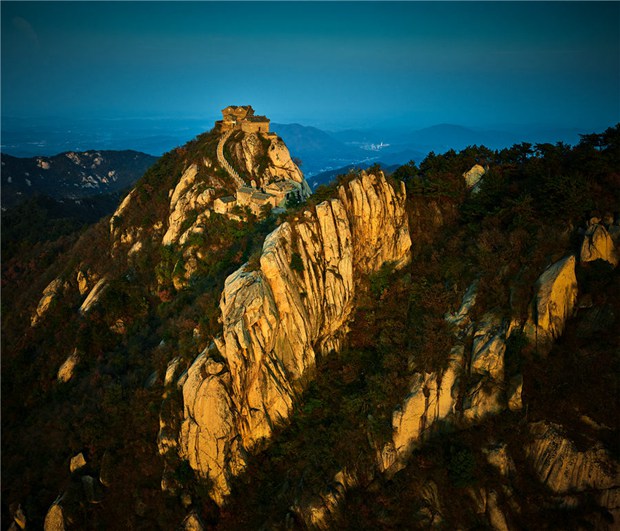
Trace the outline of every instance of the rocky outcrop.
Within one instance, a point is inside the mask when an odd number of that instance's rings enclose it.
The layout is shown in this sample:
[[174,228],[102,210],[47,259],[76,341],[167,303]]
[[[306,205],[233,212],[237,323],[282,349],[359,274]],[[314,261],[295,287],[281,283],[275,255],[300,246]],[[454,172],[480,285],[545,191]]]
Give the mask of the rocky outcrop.
[[[169,245],[175,243],[181,239],[180,244],[184,243],[190,232],[203,221],[202,216],[208,216],[207,206],[212,203],[214,195],[214,189],[205,187],[204,183],[196,181],[198,170],[197,164],[192,164],[185,171],[172,193],[169,209],[168,228],[162,239],[162,245]],[[192,226],[184,229],[184,225],[190,213],[196,213],[195,220]]]
[[[455,344],[449,356],[447,367],[441,371],[430,373],[416,373],[412,379],[410,393],[393,413],[392,428],[392,438],[378,454],[378,464],[381,471],[392,474],[404,467],[413,449],[435,431],[440,420],[456,425],[470,425],[505,409],[508,397],[515,409],[521,407],[521,390],[515,377],[514,389],[506,382],[505,361],[506,341],[515,328],[512,324],[492,313],[485,314],[481,319],[474,321],[471,314],[475,305],[477,285],[475,281],[464,294],[460,308],[454,313],[447,314],[445,318],[455,328]],[[510,396],[506,397],[506,388],[509,388]]]
[[87,294],[94,285],[99,280],[99,276],[93,271],[87,268],[82,268],[77,271],[76,279],[80,295],[83,296]]
[[314,529],[325,530],[333,528],[333,524],[338,521],[339,511],[339,506],[346,496],[347,491],[357,486],[359,482],[356,476],[350,473],[346,470],[340,470],[334,477],[328,489],[320,495],[313,498],[306,502],[293,507],[293,511],[304,521],[308,529]]
[[16,531],[26,529],[27,525],[27,519],[21,504],[12,504],[9,508],[11,515],[13,520],[10,527],[9,526],[9,531]]
[[404,467],[415,446],[427,436],[436,422],[454,414],[458,396],[458,379],[462,371],[463,359],[463,348],[456,348],[453,352],[447,369],[440,373],[417,373],[413,378],[410,394],[406,397],[401,406],[394,411],[392,422],[393,433],[392,439],[383,450],[379,464],[381,471],[388,471],[392,474]]
[[485,454],[487,462],[498,471],[501,476],[506,478],[512,475],[516,472],[516,467],[514,461],[510,455],[506,444],[499,444],[495,446],[483,449],[483,453]]
[[616,463],[600,443],[593,444],[586,451],[580,451],[575,444],[564,435],[561,427],[552,423],[542,421],[530,425],[530,430],[532,442],[525,447],[527,457],[539,479],[554,492],[558,494],[563,494],[593,490],[603,491],[620,487],[620,479]]
[[504,357],[508,332],[505,322],[495,314],[491,313],[485,315],[476,325],[472,340],[469,376],[471,383],[468,387],[463,398],[463,416],[466,421],[471,422],[478,421],[489,415],[498,413],[503,410],[505,405],[503,392],[505,379],[504,368]]
[[58,370],[57,376],[57,380],[62,383],[66,383],[74,376],[74,372],[77,365],[79,363],[80,357],[76,348],[74,351],[63,363]]
[[546,269],[544,273],[540,276],[536,284],[536,294],[532,310],[532,314],[527,323],[524,331],[533,342],[543,349],[547,348],[550,343],[562,334],[567,319],[573,316],[576,308],[578,288],[575,270],[576,258],[571,255],[555,263]]
[[589,440],[587,449],[580,449],[574,442],[567,438],[560,426],[546,421],[541,421],[529,425],[530,441],[525,447],[525,454],[534,473],[540,481],[556,495],[555,501],[557,505],[574,507],[594,502],[609,513],[611,520],[598,520],[594,522],[594,529],[615,529],[614,525],[620,520],[620,476],[617,462],[599,442]]
[[200,518],[196,512],[192,512],[185,518],[182,524],[182,529],[185,531],[202,531],[205,529],[203,524]]
[[86,460],[82,452],[80,452],[71,458],[70,465],[70,472],[72,473],[86,466]]
[[44,523],[44,531],[65,531],[65,518],[61,504],[61,500],[59,499],[53,503],[46,515]]
[[108,282],[107,277],[103,277],[93,287],[83,302],[79,310],[81,314],[84,314],[90,311],[90,310],[97,302],[108,286]]
[[475,193],[478,190],[479,184],[486,171],[484,167],[478,164],[476,164],[469,170],[463,174],[467,188],[471,190]]
[[221,504],[228,491],[229,479],[244,468],[244,454],[257,448],[268,438],[277,424],[285,422],[291,411],[297,393],[315,365],[316,357],[339,347],[352,313],[356,282],[360,275],[375,271],[388,261],[400,266],[409,259],[410,240],[407,223],[404,185],[396,191],[383,175],[363,175],[339,189],[339,197],[319,204],[292,223],[284,223],[265,239],[258,271],[239,270],[227,278],[221,300],[223,336],[216,341],[217,351],[207,350],[198,357],[188,371],[183,387],[184,416],[178,440],[178,452],[200,475],[209,478],[213,485],[213,498]]
[[60,294],[63,288],[63,284],[62,280],[57,278],[52,281],[43,291],[42,296],[34,313],[31,319],[31,326],[36,326],[47,312],[54,301]]
[[257,187],[263,187],[270,183],[275,181],[290,180],[300,184],[302,188],[302,192],[305,197],[309,196],[311,191],[298,166],[294,163],[284,142],[275,133],[244,133],[239,140],[230,144],[230,148],[238,167],[249,179],[254,181]]
[[610,234],[603,224],[592,224],[586,231],[580,252],[580,262],[585,263],[597,260],[603,260],[615,267],[618,265],[619,258],[617,250],[613,240]]

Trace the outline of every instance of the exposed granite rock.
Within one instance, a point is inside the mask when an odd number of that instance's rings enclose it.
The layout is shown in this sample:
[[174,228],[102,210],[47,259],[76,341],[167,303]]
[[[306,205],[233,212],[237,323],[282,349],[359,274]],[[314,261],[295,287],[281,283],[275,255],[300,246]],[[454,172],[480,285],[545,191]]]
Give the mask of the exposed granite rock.
[[108,286],[108,282],[107,277],[103,277],[97,282],[91,290],[79,309],[80,313],[84,314],[90,311],[90,310],[97,302]]
[[31,326],[36,326],[47,312],[55,299],[59,296],[63,288],[63,284],[62,280],[57,278],[52,281],[43,291],[42,295],[35,312],[31,319]]
[[[228,491],[229,478],[242,470],[245,463],[244,455],[261,445],[271,435],[274,425],[287,420],[304,377],[315,365],[317,354],[326,354],[339,347],[352,313],[357,274],[375,271],[387,261],[402,266],[409,258],[410,241],[404,204],[405,196],[404,186],[396,191],[382,175],[363,175],[339,190],[339,198],[324,202],[292,224],[284,223],[265,239],[259,270],[249,272],[242,268],[227,278],[221,300],[223,336],[215,342],[219,351],[218,360],[206,349],[189,368],[183,388],[184,417],[179,438],[179,454],[199,473],[213,482],[213,497],[220,504]],[[291,268],[294,253],[300,258],[302,268]]]
[[74,375],[74,371],[80,360],[80,357],[76,349],[74,349],[73,353],[65,360],[58,370],[57,376],[57,380],[62,383],[68,382]]
[[395,410],[392,421],[393,431],[392,442],[388,443],[388,448],[383,450],[384,456],[380,463],[381,470],[392,474],[404,467],[408,458],[415,447],[429,433],[436,422],[454,414],[458,396],[458,380],[463,367],[463,349],[457,347],[452,353],[448,368],[441,374],[434,373],[418,374],[414,375],[410,393],[405,399],[400,407]]
[[342,470],[337,472],[328,488],[320,495],[303,504],[297,505],[292,508],[305,523],[309,529],[314,529],[325,530],[333,528],[334,523],[338,521],[339,511],[339,505],[344,499],[348,490],[358,485],[358,481],[357,477],[346,470]]
[[87,294],[93,286],[99,279],[98,275],[90,269],[79,269],[76,276],[76,280],[78,285],[79,294],[83,296]]
[[24,511],[21,504],[11,504],[10,509],[11,514],[13,521],[9,529],[10,530],[14,529],[15,530],[26,529],[27,523],[27,519]]
[[471,189],[475,192],[479,183],[486,172],[485,168],[478,164],[476,164],[469,170],[463,174],[466,184],[467,188]]
[[134,227],[126,226],[123,217],[128,210],[134,208],[133,203],[137,193],[135,187],[125,197],[113,215],[110,220],[110,233],[112,241],[112,254],[114,255],[115,251],[123,245],[130,247],[135,244],[139,235],[139,229]]
[[86,460],[82,452],[80,452],[71,458],[70,465],[70,472],[72,473],[86,466]]
[[619,256],[614,241],[605,226],[601,224],[594,224],[589,227],[584,237],[580,252],[580,262],[585,263],[600,259],[609,263],[614,267],[618,266]]
[[[263,187],[273,181],[290,180],[301,184],[303,196],[309,196],[311,191],[301,171],[293,161],[284,142],[275,133],[244,133],[239,142],[233,142],[230,147],[239,168],[249,179],[254,181],[258,187]],[[267,164],[263,164],[266,158]]]
[[200,518],[196,512],[192,512],[185,518],[182,524],[182,529],[185,531],[202,531],[205,529],[203,524]]
[[62,500],[59,499],[54,502],[48,511],[45,518],[44,525],[44,531],[65,531],[65,518],[62,507],[60,504]]
[[[198,168],[197,164],[192,164],[185,171],[173,191],[170,199],[169,214],[167,230],[162,239],[162,245],[169,245],[178,242],[183,244],[192,232],[196,231],[203,220],[200,215],[207,215],[207,207],[212,204],[215,192],[214,188],[205,188],[204,183],[195,181],[198,173]],[[197,217],[190,227],[182,230],[186,220],[195,212]]]
[[477,421],[491,414],[496,414],[504,409],[503,391],[504,383],[504,356],[506,348],[506,327],[504,321],[494,314],[486,314],[476,326],[473,336],[470,366],[470,377],[473,375],[474,385],[467,389],[463,404],[463,417],[470,422]]
[[495,446],[483,449],[483,453],[486,455],[487,462],[497,470],[501,476],[508,477],[516,472],[515,464],[512,458],[509,454],[506,444],[499,444]]
[[603,491],[620,487],[620,479],[616,463],[599,442],[583,451],[579,450],[573,441],[566,438],[561,427],[552,423],[541,421],[530,425],[532,440],[525,448],[527,456],[535,472],[541,481],[557,494],[564,494],[594,490]]
[[566,321],[573,316],[576,309],[578,288],[575,270],[576,258],[572,255],[555,263],[546,269],[544,273],[540,276],[536,284],[537,293],[533,303],[532,314],[525,326],[524,331],[531,341],[543,349],[548,348],[551,342],[556,339],[562,334]]

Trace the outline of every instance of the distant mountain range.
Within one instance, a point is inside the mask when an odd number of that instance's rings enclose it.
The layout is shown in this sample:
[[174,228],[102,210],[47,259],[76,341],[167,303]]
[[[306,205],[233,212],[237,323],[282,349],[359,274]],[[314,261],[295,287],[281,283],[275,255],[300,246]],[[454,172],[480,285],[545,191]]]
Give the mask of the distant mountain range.
[[20,158],[1,153],[2,209],[14,206],[28,198],[40,195],[45,195],[57,200],[62,199],[76,200],[97,195],[108,194],[120,191],[134,184],[157,159],[157,157],[134,151],[91,151],[82,152],[68,152],[49,157],[44,156],[27,158]]
[[[315,190],[318,186],[327,184],[334,180],[338,176],[347,174],[353,170],[360,169],[366,169],[373,165],[368,163],[361,163],[359,164],[350,164],[340,168],[319,173],[307,179],[312,190]],[[393,172],[402,164],[388,165],[379,163],[383,171],[388,174]]]
[[[492,149],[498,149],[526,141],[532,143],[563,141],[572,145],[579,140],[579,133],[592,133],[575,129],[528,127],[507,125],[492,129],[476,128],[453,124],[440,124],[420,129],[397,127],[383,127],[338,131],[328,131],[306,125],[271,123],[271,129],[283,138],[292,155],[302,161],[301,169],[309,180],[321,173],[339,169],[352,164],[360,166],[381,163],[387,165],[403,164],[413,160],[418,163],[431,151],[442,153],[450,149],[459,150],[470,145],[484,145]],[[188,141],[211,127],[214,119],[156,119],[86,120],[71,122],[52,120],[38,122],[2,117],[2,152],[17,156],[53,155],[60,152],[94,150],[117,150],[130,149],[158,156]]]

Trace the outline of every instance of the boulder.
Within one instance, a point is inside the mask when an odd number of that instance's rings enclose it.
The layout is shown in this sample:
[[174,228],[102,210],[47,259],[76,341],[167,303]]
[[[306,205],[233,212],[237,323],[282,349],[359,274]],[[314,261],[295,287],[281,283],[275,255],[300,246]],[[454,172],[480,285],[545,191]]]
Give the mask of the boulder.
[[185,531],[204,531],[204,526],[198,514],[194,511],[189,514],[184,520],[182,524],[182,529]]
[[485,168],[478,164],[476,164],[469,170],[463,174],[463,178],[465,179],[466,185],[468,189],[474,189],[479,183],[483,176],[486,172]]
[[540,347],[545,348],[562,334],[566,321],[573,316],[576,309],[578,290],[575,268],[576,260],[572,254],[555,263],[547,268],[539,278],[536,284],[536,295],[532,307],[532,311],[524,330],[529,339]]
[[26,529],[27,523],[27,519],[21,504],[13,504],[10,506],[10,510],[13,521],[10,529],[15,529],[16,531],[22,529]]
[[81,452],[71,458],[70,463],[70,472],[72,473],[84,467],[87,463],[85,458],[82,452]]
[[63,287],[63,283],[61,279],[57,278],[50,282],[43,291],[42,296],[34,313],[31,319],[31,326],[36,326],[47,312],[52,304],[54,300],[56,300],[60,293]]
[[86,268],[82,268],[77,271],[76,279],[78,286],[79,293],[83,296],[83,295],[87,294],[92,287],[98,280],[98,275],[92,271]]
[[588,227],[580,251],[580,260],[582,264],[596,260],[603,260],[615,267],[618,265],[619,257],[614,241],[603,224],[595,224]]
[[62,507],[60,504],[60,500],[57,500],[50,508],[47,513],[44,522],[44,531],[65,531],[65,518]]
[[62,383],[65,383],[72,379],[74,375],[75,369],[80,361],[80,357],[76,349],[74,349],[73,353],[65,360],[58,370],[57,376],[57,380]]
[[83,302],[79,310],[81,314],[86,314],[97,302],[108,286],[108,282],[106,277],[103,277],[97,282],[91,290],[86,298]]

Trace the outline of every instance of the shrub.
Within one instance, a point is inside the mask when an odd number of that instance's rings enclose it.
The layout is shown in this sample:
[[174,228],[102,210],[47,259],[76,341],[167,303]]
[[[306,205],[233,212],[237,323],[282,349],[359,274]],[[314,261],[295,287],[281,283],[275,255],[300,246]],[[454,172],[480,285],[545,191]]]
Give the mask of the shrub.
[[303,261],[300,254],[297,252],[293,252],[291,256],[290,266],[292,270],[297,272],[301,274],[302,273],[304,272],[304,266]]
[[454,486],[458,488],[466,487],[472,484],[474,480],[475,460],[473,452],[468,448],[464,447],[460,448],[455,446],[451,446],[448,464],[448,472]]

